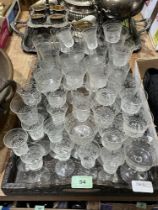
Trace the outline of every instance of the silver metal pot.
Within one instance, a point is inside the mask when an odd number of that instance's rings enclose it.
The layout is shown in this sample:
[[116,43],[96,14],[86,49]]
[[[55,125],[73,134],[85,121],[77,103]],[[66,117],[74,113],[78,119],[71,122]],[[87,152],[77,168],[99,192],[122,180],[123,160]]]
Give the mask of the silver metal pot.
[[81,0],[83,1],[79,0],[65,0],[65,2],[71,4],[75,6],[84,7],[86,7],[91,6],[95,4],[95,0]]
[[120,19],[124,19],[129,18],[136,15],[137,14],[141,11],[143,7],[146,0],[99,0],[98,2],[98,6],[104,11],[106,16],[110,18]]
[[89,15],[95,15],[97,14],[97,10],[94,3],[96,2],[93,0],[82,0],[84,1],[76,0],[64,0],[64,4],[66,8],[68,11],[68,16],[69,20],[79,20]]

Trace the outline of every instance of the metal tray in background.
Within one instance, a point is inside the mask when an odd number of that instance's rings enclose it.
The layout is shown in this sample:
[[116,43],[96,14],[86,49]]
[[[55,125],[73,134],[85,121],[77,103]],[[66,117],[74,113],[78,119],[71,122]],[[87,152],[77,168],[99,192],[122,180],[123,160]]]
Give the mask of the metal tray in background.
[[[45,36],[49,38],[51,35],[51,31],[54,30],[54,32],[60,28],[58,27],[54,27],[50,26],[50,27],[43,25],[44,26],[32,27],[34,26],[30,24],[30,20],[23,26],[25,26],[25,30],[24,34],[23,34],[17,30],[16,25],[19,24],[24,23],[20,21],[16,23],[13,23],[12,26],[13,30],[20,36],[21,36],[22,42],[21,40],[21,45],[24,52],[29,53],[36,53],[35,49],[32,42],[33,38],[40,34]],[[136,46],[136,48],[134,52],[138,52],[142,48],[141,39],[141,31],[140,33],[137,29],[137,24],[132,18],[131,23],[131,27],[130,27],[132,32],[132,36]],[[143,32],[145,30],[144,28]]]
[[51,34],[50,35],[50,30],[52,29],[48,28],[37,28],[27,27],[25,30],[24,37],[23,35],[21,45],[24,52],[29,53],[36,53],[36,51],[33,45],[33,44],[32,40],[39,34],[44,35],[44,36],[49,38]]

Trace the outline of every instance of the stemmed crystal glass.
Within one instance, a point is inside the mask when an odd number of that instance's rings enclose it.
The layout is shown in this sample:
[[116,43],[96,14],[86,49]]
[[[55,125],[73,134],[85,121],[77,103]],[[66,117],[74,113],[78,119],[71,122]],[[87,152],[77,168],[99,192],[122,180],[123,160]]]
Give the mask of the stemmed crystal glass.
[[97,132],[97,129],[95,124],[94,121],[93,117],[91,116],[84,122],[80,122],[76,119],[74,118],[72,114],[69,114],[66,118],[65,128],[67,131],[71,139],[75,144],[80,145],[85,145],[93,141],[94,138]]
[[34,171],[39,170],[43,167],[43,157],[45,153],[45,152],[42,146],[36,144],[36,145],[31,146],[29,147],[29,151],[24,155],[23,155],[20,157],[23,163],[26,163],[24,164],[28,165],[28,167],[29,169]]
[[30,106],[26,105],[18,94],[16,94],[12,100],[10,104],[10,108],[12,112],[16,114],[21,122],[25,123],[27,125],[32,125],[37,123],[39,119],[38,110],[37,111],[37,106]]
[[131,140],[129,141],[127,141],[124,146],[125,158],[126,162],[128,166],[136,171],[141,172],[143,172],[147,171],[154,165],[155,161],[155,152],[153,146],[148,144],[143,141],[135,140],[136,141]]
[[41,93],[38,91],[34,82],[35,81],[31,81],[27,83],[23,86],[23,87],[19,85],[17,89],[17,93],[21,96],[25,104],[29,106],[34,106],[40,103],[42,96],[41,98]]
[[103,136],[101,140],[102,144],[107,150],[112,151],[119,150],[122,146],[124,142],[124,140],[125,142],[127,138],[124,133],[116,128],[112,127],[104,131]]
[[130,115],[134,115],[134,114],[138,113],[141,108],[142,104],[142,101],[139,94],[137,94],[139,93],[135,94],[130,91],[131,92],[126,91],[125,94],[122,95],[121,102],[121,107],[122,111]]
[[96,159],[99,157],[100,153],[100,147],[98,143],[96,142],[90,142],[92,143],[82,146],[80,146],[77,151],[77,153],[80,159],[81,159],[81,163],[83,167],[89,169],[95,166]]
[[111,107],[99,106],[95,106],[92,108],[93,112],[96,125],[100,128],[107,128],[112,124],[115,117],[115,113],[113,109]]
[[143,172],[140,172],[135,170],[131,168],[125,163],[125,164],[120,167],[120,175],[123,181],[124,181],[130,185],[131,185],[133,179],[134,180],[147,181],[148,179],[148,175],[147,171]]
[[61,161],[66,161],[70,159],[71,153],[74,148],[74,144],[71,140],[67,133],[68,132],[64,132],[63,134],[63,138],[61,142],[57,143],[51,143],[50,146],[52,152],[53,150],[54,154],[54,158],[55,158]]
[[124,154],[122,150],[122,149],[111,152],[107,150],[107,149],[103,147],[101,150],[101,155],[100,155],[103,165],[103,167],[104,171],[108,173],[109,174],[115,174],[119,166],[121,166],[124,162],[125,161],[124,158]]
[[130,115],[123,113],[123,118],[124,120],[123,125],[123,129],[126,135],[130,137],[137,138],[142,137],[145,132],[149,126],[149,123],[146,117],[146,115],[144,109],[141,109],[138,113],[134,115]]
[[47,135],[49,139],[52,143],[58,143],[62,141],[63,137],[64,126],[63,124],[59,125],[56,126],[54,123],[52,118],[50,117],[44,121],[44,131]]

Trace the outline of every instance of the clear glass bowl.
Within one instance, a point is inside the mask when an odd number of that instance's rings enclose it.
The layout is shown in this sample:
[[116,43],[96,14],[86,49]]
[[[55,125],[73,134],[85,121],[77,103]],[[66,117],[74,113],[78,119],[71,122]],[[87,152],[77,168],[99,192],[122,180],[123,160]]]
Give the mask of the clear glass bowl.
[[131,185],[132,180],[137,180],[144,181],[148,180],[148,174],[145,170],[145,172],[141,172],[135,171],[135,170],[131,168],[125,163],[125,164],[120,167],[120,175],[123,181],[124,181],[130,185]]
[[134,141],[132,140],[128,141],[127,141],[124,146],[125,158],[126,162],[130,168],[134,169],[136,171],[143,172],[147,171],[154,165],[156,156],[155,155],[156,152],[152,146],[148,144],[143,141],[137,140]]

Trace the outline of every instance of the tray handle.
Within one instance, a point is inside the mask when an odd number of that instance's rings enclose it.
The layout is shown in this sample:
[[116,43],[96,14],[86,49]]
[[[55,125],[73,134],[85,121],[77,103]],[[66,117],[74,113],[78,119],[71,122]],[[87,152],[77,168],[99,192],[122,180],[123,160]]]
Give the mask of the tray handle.
[[0,79],[0,93],[4,91],[6,88],[11,87],[11,91],[9,95],[8,94],[8,93],[5,94],[3,100],[1,101],[10,102],[11,101],[14,96],[14,95],[16,91],[17,86],[15,81],[11,80],[4,81]]
[[10,25],[12,29],[16,34],[22,38],[24,37],[24,33],[22,33],[22,32],[18,30],[17,25],[21,25],[22,27],[26,27],[27,25],[27,21],[15,21],[10,24]]

